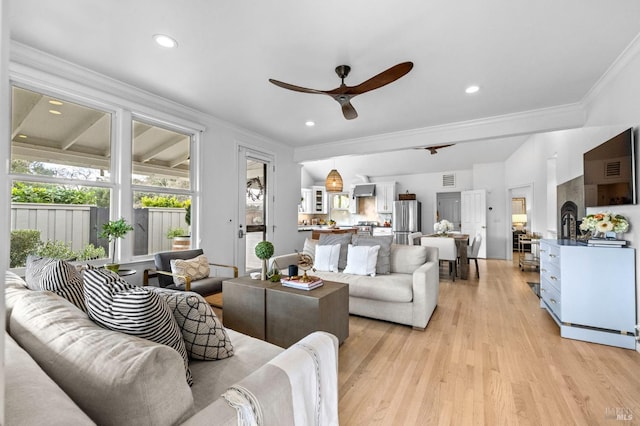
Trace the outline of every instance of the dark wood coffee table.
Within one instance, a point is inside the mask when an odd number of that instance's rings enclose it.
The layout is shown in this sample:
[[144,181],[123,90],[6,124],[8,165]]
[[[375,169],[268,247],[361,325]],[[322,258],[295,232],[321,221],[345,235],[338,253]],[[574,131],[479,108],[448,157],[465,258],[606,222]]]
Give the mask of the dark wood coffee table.
[[223,281],[224,306],[223,311],[223,322],[224,326],[242,333],[264,340],[282,347],[288,347],[313,331],[327,331],[337,336],[340,344],[349,336],[349,301],[347,284],[325,281],[323,286],[309,291],[295,289],[282,286],[279,282],[274,283],[269,281],[254,280],[249,277],[241,277]]

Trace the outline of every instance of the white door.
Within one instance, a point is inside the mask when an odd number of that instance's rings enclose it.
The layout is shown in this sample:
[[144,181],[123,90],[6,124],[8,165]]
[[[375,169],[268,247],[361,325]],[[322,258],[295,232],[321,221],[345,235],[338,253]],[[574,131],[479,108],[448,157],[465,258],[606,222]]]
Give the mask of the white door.
[[261,262],[255,255],[255,247],[258,242],[271,239],[272,232],[271,221],[273,209],[272,196],[273,160],[270,155],[251,150],[244,147],[239,147],[238,166],[238,222],[236,255],[238,268],[241,275],[247,272],[261,267]]
[[476,235],[480,234],[482,238],[482,244],[480,245],[478,258],[486,258],[487,237],[486,226],[486,190],[473,190],[471,191],[465,191],[461,192],[461,217],[462,225],[461,230],[463,234],[469,234],[470,245]]

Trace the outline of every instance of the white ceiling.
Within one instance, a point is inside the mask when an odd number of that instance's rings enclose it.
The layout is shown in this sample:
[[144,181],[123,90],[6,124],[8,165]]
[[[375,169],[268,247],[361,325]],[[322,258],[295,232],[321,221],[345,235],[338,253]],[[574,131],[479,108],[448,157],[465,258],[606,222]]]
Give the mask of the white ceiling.
[[[256,2],[195,0],[184,2],[165,0],[108,1],[88,0],[10,0],[10,19],[12,39],[210,114],[299,149],[377,135],[431,127],[580,102],[608,68],[640,32],[640,3],[636,0],[543,0],[522,2],[510,0],[407,0],[349,1],[269,0]],[[269,78],[315,89],[334,89],[340,82],[333,69],[339,64],[349,64],[352,69],[346,83],[353,86],[396,64],[410,59],[415,65],[411,72],[392,84],[352,99],[359,116],[356,120],[344,120],[338,104],[328,96],[291,92],[268,83]],[[177,39],[179,47],[171,51],[154,46],[152,34],[165,33]],[[482,87],[476,95],[465,95],[464,88],[473,83]],[[491,160],[500,161],[510,150],[483,150],[499,154]],[[408,149],[403,157],[408,165],[417,152]],[[315,128],[304,127],[307,120],[316,121]],[[517,146],[523,138],[515,138],[510,141]],[[372,168],[381,166],[371,161]]]

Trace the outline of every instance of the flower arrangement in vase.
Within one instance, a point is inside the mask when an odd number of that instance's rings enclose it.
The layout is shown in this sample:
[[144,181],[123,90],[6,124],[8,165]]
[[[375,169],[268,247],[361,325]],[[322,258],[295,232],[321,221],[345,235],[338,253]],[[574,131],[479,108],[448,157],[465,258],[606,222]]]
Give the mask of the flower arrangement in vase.
[[594,238],[603,237],[609,232],[613,232],[617,234],[627,232],[629,228],[629,222],[624,216],[612,213],[613,212],[606,211],[588,215],[582,218],[582,222],[580,225],[580,231],[590,232]]
[[434,224],[434,231],[438,234],[444,235],[448,232],[453,230],[454,228],[452,223],[445,219],[442,220]]

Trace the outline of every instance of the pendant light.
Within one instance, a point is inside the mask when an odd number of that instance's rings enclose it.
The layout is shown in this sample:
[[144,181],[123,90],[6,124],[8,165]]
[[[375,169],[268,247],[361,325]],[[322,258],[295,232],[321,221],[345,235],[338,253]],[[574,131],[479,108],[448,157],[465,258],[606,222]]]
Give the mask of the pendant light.
[[332,169],[327,176],[325,183],[325,187],[327,192],[343,192],[343,181],[341,176],[336,169]]

